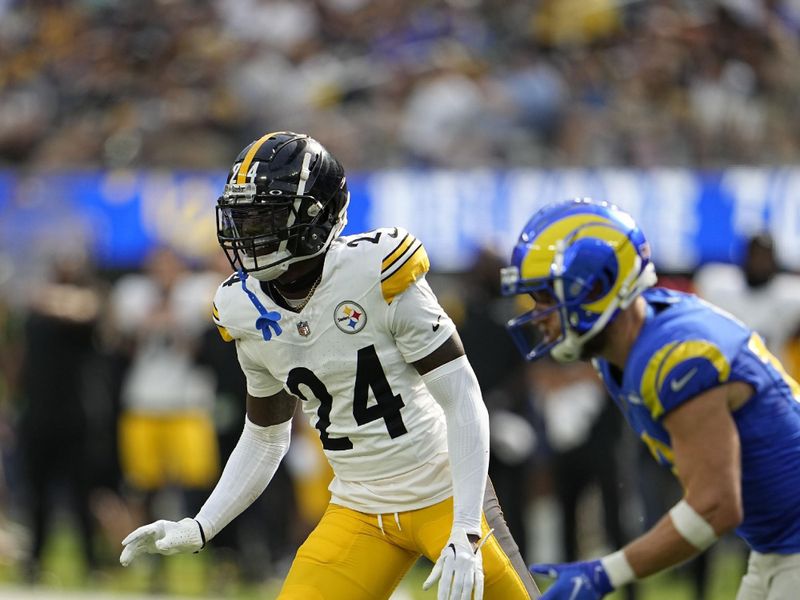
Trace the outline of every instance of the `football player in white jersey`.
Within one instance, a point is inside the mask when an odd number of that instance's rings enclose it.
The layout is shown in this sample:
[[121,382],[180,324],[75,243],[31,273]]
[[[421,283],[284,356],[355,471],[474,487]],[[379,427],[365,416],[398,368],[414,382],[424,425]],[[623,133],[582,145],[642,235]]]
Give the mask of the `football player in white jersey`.
[[423,587],[438,584],[438,599],[512,600],[540,596],[508,530],[488,478],[488,418],[479,387],[451,319],[443,311],[424,277],[430,265],[423,244],[403,228],[380,229],[360,235],[342,237],[349,197],[341,164],[313,138],[289,132],[274,132],[253,141],[237,157],[217,206],[217,236],[236,273],[221,285],[215,297],[214,320],[225,340],[234,341],[247,383],[247,413],[241,438],[208,500],[196,516],[176,522],[161,520],[139,528],[124,539],[120,562],[127,566],[139,554],[197,551],[263,492],[290,444],[290,423],[298,402],[318,432],[335,476],[330,486],[331,501],[320,522],[299,549],[279,596],[283,599],[370,600],[389,597],[405,573],[422,554],[435,564]]

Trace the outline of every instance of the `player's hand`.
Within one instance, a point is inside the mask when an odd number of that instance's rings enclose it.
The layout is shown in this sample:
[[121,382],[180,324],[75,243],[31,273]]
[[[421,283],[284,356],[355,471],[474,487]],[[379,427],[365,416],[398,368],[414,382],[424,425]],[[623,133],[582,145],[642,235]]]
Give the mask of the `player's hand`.
[[539,600],[599,600],[614,589],[600,560],[559,564],[535,564],[530,567],[530,571],[535,574],[542,574],[557,579]]
[[438,580],[439,582],[437,600],[481,600],[483,596],[484,580],[481,551],[481,547],[493,532],[491,530],[474,548],[463,529],[457,528],[451,532],[449,540],[443,549],[430,574],[423,584],[423,590],[427,590]]
[[206,544],[199,523],[191,518],[185,518],[178,522],[161,520],[138,528],[127,536],[121,543],[124,547],[120,557],[121,566],[127,566],[138,556],[145,553],[169,555],[182,552],[197,552]]

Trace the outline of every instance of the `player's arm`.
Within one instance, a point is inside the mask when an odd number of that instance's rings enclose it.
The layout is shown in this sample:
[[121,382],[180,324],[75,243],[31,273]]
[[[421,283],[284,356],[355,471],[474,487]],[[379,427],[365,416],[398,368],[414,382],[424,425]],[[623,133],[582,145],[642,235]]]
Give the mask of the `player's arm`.
[[613,589],[681,563],[708,548],[723,534],[735,528],[743,519],[740,482],[740,449],[738,433],[730,409],[742,405],[753,392],[750,387],[742,383],[729,383],[708,390],[683,403],[665,415],[663,423],[671,437],[675,470],[684,489],[684,497],[653,528],[621,549],[599,560],[561,565],[533,565],[532,572],[559,577],[544,599],[568,597],[574,577],[582,577],[586,588],[580,598],[601,598]]
[[291,421],[298,400],[283,390],[269,397],[257,397],[247,394],[247,414],[243,431],[237,444],[228,460],[218,483],[195,518],[202,528],[206,540],[210,539],[261,495],[276,471],[280,462],[288,450],[290,441]]
[[381,266],[381,292],[388,305],[387,324],[402,355],[421,375],[430,393],[443,410],[447,425],[447,442],[453,489],[454,517],[450,536],[423,587],[427,589],[439,579],[439,598],[482,597],[483,581],[481,555],[472,544],[481,534],[481,513],[489,463],[489,421],[477,379],[466,357],[454,325],[442,308],[424,277],[430,265],[423,245],[411,235],[398,229],[395,236],[382,236],[387,243]]
[[463,345],[458,334],[455,333],[428,355],[412,363],[412,364],[420,375],[424,376],[431,371],[465,355]]
[[730,406],[748,393],[744,384],[732,383],[711,389],[674,409],[664,417],[663,424],[671,436],[675,469],[684,490],[683,499],[648,532],[632,542],[624,549],[625,555],[637,577],[643,577],[680,563],[709,547],[720,536],[738,526],[743,517],[741,494],[740,448],[738,433],[730,411]]
[[489,448],[488,415],[475,374],[465,355],[460,338],[455,332],[446,341],[426,357],[412,363],[422,377],[428,389],[444,411],[448,433],[448,446],[454,489],[454,517],[453,528],[462,528],[472,541],[477,541],[481,531],[481,511],[488,469]]
[[283,390],[268,397],[247,396],[247,414],[243,431],[237,444],[227,462],[220,479],[204,505],[194,519],[186,518],[178,522],[160,520],[137,529],[122,541],[124,548],[119,561],[126,567],[137,556],[144,553],[169,554],[201,550],[210,539],[258,498],[274,475],[280,462],[287,452],[290,442],[291,420],[295,409],[296,399]]
[[459,335],[455,332],[444,343],[426,357],[412,363],[421,375],[430,393],[442,408],[446,419],[448,451],[453,483],[453,521],[450,536],[423,587],[427,590],[439,579],[439,598],[452,598],[469,597],[482,598],[483,588],[483,576],[480,551],[481,515],[489,461],[489,424],[488,415],[475,374],[465,355]]
[[453,323],[441,306],[425,278],[430,264],[424,246],[412,234],[398,228],[391,235],[382,235],[381,292],[388,306],[387,324],[398,348],[408,363],[412,364],[422,377],[430,393],[442,408],[447,422],[448,450],[453,480],[454,504],[453,530],[460,529],[463,536],[479,537],[481,530],[481,510],[488,469],[489,443],[488,415],[475,374],[464,353],[463,346]]

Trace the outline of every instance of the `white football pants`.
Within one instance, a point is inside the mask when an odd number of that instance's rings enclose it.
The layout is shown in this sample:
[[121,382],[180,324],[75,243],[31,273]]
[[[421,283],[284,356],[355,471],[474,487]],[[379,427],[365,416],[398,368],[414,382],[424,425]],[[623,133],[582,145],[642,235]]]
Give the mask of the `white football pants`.
[[795,598],[800,598],[800,554],[764,554],[751,550],[747,571],[743,578],[737,595],[736,600],[789,600]]

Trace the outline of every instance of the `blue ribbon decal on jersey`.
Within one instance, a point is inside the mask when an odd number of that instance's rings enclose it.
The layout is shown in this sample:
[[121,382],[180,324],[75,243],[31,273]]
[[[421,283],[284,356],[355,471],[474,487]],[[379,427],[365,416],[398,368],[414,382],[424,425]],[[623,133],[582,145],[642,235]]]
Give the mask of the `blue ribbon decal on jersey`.
[[258,311],[260,315],[256,320],[255,327],[260,330],[265,341],[270,341],[273,334],[272,330],[274,330],[274,335],[278,336],[282,333],[282,329],[278,323],[281,318],[280,312],[268,312],[255,294],[247,288],[246,284],[247,274],[240,270],[238,273],[242,287],[252,303]]

